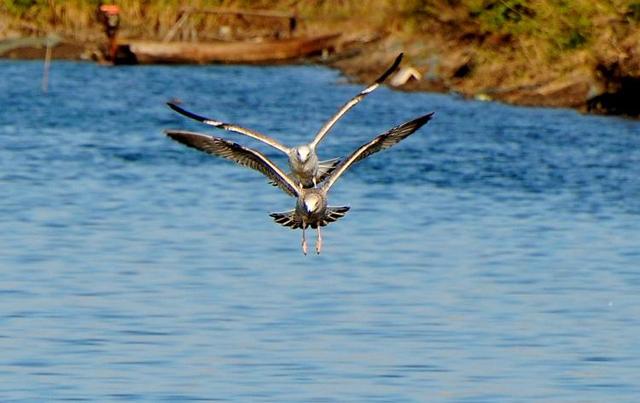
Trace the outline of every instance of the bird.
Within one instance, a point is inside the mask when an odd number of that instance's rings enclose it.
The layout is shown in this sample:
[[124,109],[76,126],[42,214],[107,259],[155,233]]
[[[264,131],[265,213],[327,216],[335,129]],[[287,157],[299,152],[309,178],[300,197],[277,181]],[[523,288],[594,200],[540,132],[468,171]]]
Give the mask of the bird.
[[279,150],[288,156],[288,163],[294,178],[303,187],[307,188],[314,187],[324,179],[339,163],[339,158],[320,161],[316,152],[317,146],[336,123],[346,112],[358,103],[365,97],[379,87],[399,66],[404,54],[400,53],[389,68],[371,84],[342,106],[338,112],[322,126],[310,143],[289,147],[270,137],[250,129],[244,128],[237,125],[208,118],[189,111],[170,101],[166,104],[173,110],[185,116],[205,124],[251,137]]
[[338,179],[355,163],[375,153],[393,146],[413,133],[432,119],[433,112],[397,126],[379,135],[372,140],[360,146],[350,155],[339,163],[320,185],[305,189],[291,174],[286,173],[268,158],[260,152],[225,139],[195,132],[180,130],[165,130],[166,135],[172,139],[185,145],[213,155],[219,156],[233,161],[240,165],[259,171],[289,195],[295,197],[297,201],[294,209],[289,211],[272,213],[270,215],[276,223],[295,229],[302,228],[302,251],[306,255],[308,251],[306,236],[306,229],[311,228],[317,230],[316,251],[319,255],[322,248],[322,237],[320,228],[343,217],[351,207],[345,206],[328,206],[328,192]]

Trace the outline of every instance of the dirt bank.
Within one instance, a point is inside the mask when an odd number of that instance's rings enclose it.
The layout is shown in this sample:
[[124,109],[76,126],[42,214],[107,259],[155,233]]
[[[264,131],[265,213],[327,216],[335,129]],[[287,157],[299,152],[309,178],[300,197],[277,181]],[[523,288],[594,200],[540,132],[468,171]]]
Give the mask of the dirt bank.
[[[570,0],[560,2],[537,0],[378,1],[373,8],[369,2],[320,0],[305,2],[265,1],[255,3],[256,7],[287,10],[298,16],[295,35],[315,35],[341,32],[342,41],[332,56],[314,60],[340,69],[352,80],[365,82],[375,78],[400,51],[406,53],[402,81],[398,75],[395,85],[402,90],[452,92],[480,100],[495,100],[514,104],[573,108],[586,112],[640,117],[640,104],[634,99],[640,88],[640,3],[633,0],[600,1]],[[146,3],[122,1],[121,38],[161,40],[171,33],[174,39],[186,41],[244,40],[262,36],[277,36],[287,29],[287,23],[207,14],[181,20],[184,10],[179,2],[150,0]],[[0,39],[22,36],[42,36],[54,31],[64,38],[61,45],[54,49],[54,58],[89,59],[103,43],[101,28],[96,22],[94,8],[81,2],[61,4],[52,9],[27,8],[0,16]],[[15,48],[3,53],[4,57],[23,58],[41,58],[45,48]],[[237,5],[230,0],[219,3],[228,7]],[[209,3],[197,1],[191,3],[195,8]]]
[[640,91],[640,31],[637,24],[631,24],[625,20],[601,22],[609,25],[599,28],[604,34],[594,39],[588,48],[577,48],[554,55],[536,54],[535,44],[528,48],[508,35],[488,34],[464,21],[450,21],[435,21],[428,32],[417,35],[388,34],[381,40],[361,47],[344,58],[338,57],[332,64],[355,81],[365,82],[374,78],[399,51],[405,51],[405,83],[398,86],[402,90],[419,91],[452,92],[480,100],[494,100],[518,105],[574,108],[586,113],[610,114],[640,117],[640,104],[636,98]]

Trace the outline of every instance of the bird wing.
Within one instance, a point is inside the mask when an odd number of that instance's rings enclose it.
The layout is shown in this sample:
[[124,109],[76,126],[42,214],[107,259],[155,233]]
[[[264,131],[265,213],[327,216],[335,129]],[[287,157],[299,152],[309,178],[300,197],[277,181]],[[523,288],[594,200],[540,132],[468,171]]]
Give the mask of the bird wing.
[[371,141],[361,146],[348,157],[344,159],[322,185],[323,191],[327,191],[337,180],[350,166],[363,159],[377,152],[388,148],[396,144],[413,133],[429,121],[433,117],[433,112],[395,127],[376,137]]
[[233,161],[240,165],[259,171],[272,181],[279,187],[288,194],[294,197],[298,197],[300,190],[297,184],[276,165],[264,155],[259,152],[230,141],[225,140],[221,138],[193,132],[178,130],[166,130],[166,135],[176,141],[209,154],[216,155]]
[[396,58],[393,64],[377,79],[370,85],[360,92],[353,98],[343,105],[339,111],[329,120],[324,124],[310,144],[314,149],[324,137],[341,117],[349,110],[358,103],[366,96],[380,86],[398,67],[403,57],[403,53],[400,53]]
[[167,102],[167,105],[176,112],[205,124],[229,131],[245,135],[253,138],[271,146],[287,154],[290,152],[289,148],[276,140],[270,137],[252,130],[241,127],[230,123],[226,123],[205,117],[186,110],[172,102]]

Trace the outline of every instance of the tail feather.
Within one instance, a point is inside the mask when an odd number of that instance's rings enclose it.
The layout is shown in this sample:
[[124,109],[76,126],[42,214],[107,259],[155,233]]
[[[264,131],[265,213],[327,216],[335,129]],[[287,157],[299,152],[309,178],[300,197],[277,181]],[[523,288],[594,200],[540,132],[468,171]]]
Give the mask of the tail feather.
[[319,226],[325,226],[330,223],[334,222],[341,218],[345,216],[348,211],[349,211],[350,207],[346,206],[332,207],[331,206],[326,208],[325,214],[323,218],[319,222]]
[[320,183],[323,181],[334,171],[341,161],[339,158],[333,158],[333,159],[321,161],[319,163],[319,167],[318,178],[317,182]]
[[289,227],[293,229],[302,228],[302,223],[297,218],[294,210],[289,210],[291,211],[271,213],[270,215],[274,220],[277,223],[286,227]]
[[319,162],[318,164],[321,169],[327,169],[334,168],[341,162],[340,158],[331,158],[333,159],[324,160]]
[[[308,223],[308,226],[314,229],[319,226],[323,227],[345,216],[350,207],[346,206],[342,206],[338,207],[327,207],[324,216],[316,222]],[[303,228],[303,223],[295,213],[295,210],[289,210],[291,211],[271,213],[270,215],[274,220],[277,223],[286,227],[293,229]]]
[[[318,172],[317,183],[321,183],[323,181],[334,171],[341,161],[339,158],[332,158],[334,159],[325,160],[319,162],[319,168]],[[279,186],[279,184],[273,180],[269,180],[269,183],[273,186]],[[286,172],[287,176],[292,177],[294,176],[292,172]]]

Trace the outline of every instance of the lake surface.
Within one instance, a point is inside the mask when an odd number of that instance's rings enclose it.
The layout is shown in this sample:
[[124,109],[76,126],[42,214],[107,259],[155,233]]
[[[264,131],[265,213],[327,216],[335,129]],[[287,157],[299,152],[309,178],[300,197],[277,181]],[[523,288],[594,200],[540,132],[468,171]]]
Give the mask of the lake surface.
[[188,109],[271,134],[289,146],[307,141],[337,109],[363,87],[344,83],[337,71],[319,67],[240,67],[236,66],[164,67],[102,67],[87,63],[53,62],[48,94],[41,93],[42,63],[4,61],[0,63],[0,382],[0,401],[89,401],[398,402],[448,401],[463,402],[633,402],[640,396],[640,122],[608,117],[584,116],[569,110],[526,108],[467,101],[451,96],[377,90],[340,121],[319,148],[321,158],[341,157],[388,128],[433,110],[435,119],[407,140],[356,165],[332,188],[330,204],[352,206],[345,218],[325,228],[323,255],[301,255],[301,233],[274,224],[267,213],[291,209],[296,201],[268,184],[260,174],[172,142],[161,133],[166,127],[199,130],[251,145],[285,165],[283,156],[248,138],[200,125],[170,111],[163,102],[177,97]]

